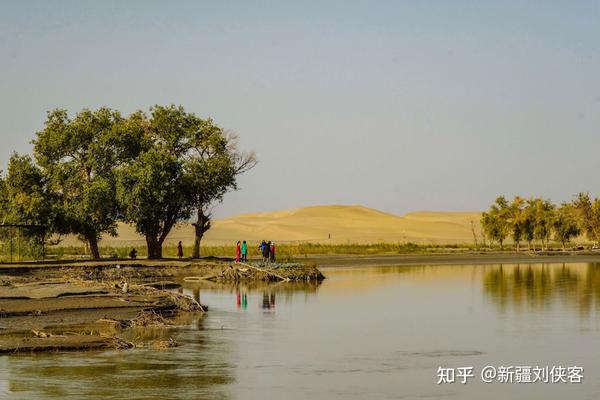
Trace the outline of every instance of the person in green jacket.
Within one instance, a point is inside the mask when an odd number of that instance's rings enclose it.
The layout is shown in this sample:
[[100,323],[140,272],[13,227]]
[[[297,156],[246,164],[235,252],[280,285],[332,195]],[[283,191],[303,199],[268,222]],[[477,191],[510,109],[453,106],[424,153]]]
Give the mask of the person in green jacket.
[[242,262],[246,262],[248,261],[247,257],[248,253],[248,249],[246,241],[245,240],[242,242],[241,249],[241,260]]

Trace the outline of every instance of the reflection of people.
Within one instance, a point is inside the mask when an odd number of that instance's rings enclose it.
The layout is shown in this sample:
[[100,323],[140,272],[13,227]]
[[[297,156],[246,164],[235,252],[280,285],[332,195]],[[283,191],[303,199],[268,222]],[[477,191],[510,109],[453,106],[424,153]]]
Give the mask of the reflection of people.
[[241,259],[241,244],[239,240],[236,245],[236,251],[235,262],[239,263]]
[[265,310],[270,310],[275,308],[275,294],[273,293],[270,294],[266,292],[264,292],[261,307]]
[[241,258],[243,262],[247,262],[248,261],[247,256],[248,252],[248,248],[247,244],[245,240],[243,240],[241,247]]
[[177,247],[177,256],[178,258],[182,258],[183,256],[183,250],[182,243],[180,240]]
[[137,257],[137,250],[135,248],[131,248],[133,249],[129,252],[129,257],[132,259],[136,259]]

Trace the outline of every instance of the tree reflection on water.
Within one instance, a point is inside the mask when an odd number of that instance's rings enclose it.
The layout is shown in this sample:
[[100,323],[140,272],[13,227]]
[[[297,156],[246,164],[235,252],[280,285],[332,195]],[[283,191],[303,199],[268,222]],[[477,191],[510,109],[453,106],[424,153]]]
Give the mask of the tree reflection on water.
[[520,265],[505,265],[491,267],[485,272],[483,281],[484,291],[503,312],[512,306],[516,311],[523,307],[544,309],[550,307],[558,302],[576,307],[579,312],[586,314],[594,307],[600,305],[600,264],[564,264],[560,265],[552,264]]

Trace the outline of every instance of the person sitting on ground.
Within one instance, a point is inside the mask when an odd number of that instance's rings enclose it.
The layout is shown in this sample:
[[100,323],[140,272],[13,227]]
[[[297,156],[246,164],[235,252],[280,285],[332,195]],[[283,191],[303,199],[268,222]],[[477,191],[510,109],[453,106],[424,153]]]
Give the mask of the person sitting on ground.
[[132,259],[136,259],[137,257],[137,250],[135,248],[131,248],[133,249],[129,252],[129,257]]
[[248,248],[247,244],[245,240],[244,239],[241,246],[241,250],[242,262],[248,262],[248,257],[247,259],[248,252]]
[[177,257],[181,259],[182,257],[183,259],[183,250],[182,243],[180,240],[177,247]]

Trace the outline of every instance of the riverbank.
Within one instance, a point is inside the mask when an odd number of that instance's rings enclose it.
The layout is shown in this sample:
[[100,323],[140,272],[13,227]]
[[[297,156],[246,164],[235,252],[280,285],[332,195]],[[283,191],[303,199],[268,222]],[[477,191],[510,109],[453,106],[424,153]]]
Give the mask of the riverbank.
[[560,263],[600,263],[600,253],[593,252],[575,252],[571,253],[553,252],[542,253],[508,252],[487,252],[485,253],[408,254],[404,255],[384,255],[362,256],[351,255],[345,256],[309,256],[301,259],[301,260],[318,264],[320,268],[337,267],[391,266],[398,265],[433,265],[490,264],[537,264]]
[[0,265],[0,353],[105,349],[126,349],[136,347],[166,348],[176,346],[176,341],[171,332],[177,318],[201,318],[207,307],[200,305],[199,299],[188,297],[177,291],[183,281],[210,282],[318,282],[325,278],[314,265],[295,264],[285,265],[236,264],[224,262],[196,262],[168,260],[155,261],[135,260],[105,260],[101,261],[6,264]]

